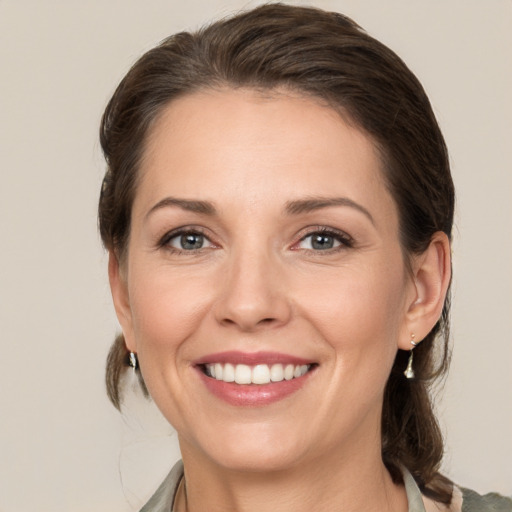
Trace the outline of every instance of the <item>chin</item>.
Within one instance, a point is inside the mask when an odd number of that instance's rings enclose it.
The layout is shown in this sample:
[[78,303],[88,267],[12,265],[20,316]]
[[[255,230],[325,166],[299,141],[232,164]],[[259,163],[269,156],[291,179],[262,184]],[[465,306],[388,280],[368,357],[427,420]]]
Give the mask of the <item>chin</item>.
[[285,433],[282,429],[272,429],[267,425],[254,425],[250,427],[243,425],[235,428],[224,429],[223,434],[219,436],[212,433],[203,437],[207,442],[196,442],[196,449],[200,450],[216,465],[232,471],[245,472],[260,472],[279,471],[289,469],[299,464],[304,457],[301,447],[303,441],[289,431]]
[[276,472],[288,470],[296,466],[301,462],[296,450],[282,451],[284,450],[269,450],[260,446],[250,450],[232,450],[228,453],[224,452],[211,454],[212,460],[218,465],[228,470],[239,472],[249,472],[260,473]]

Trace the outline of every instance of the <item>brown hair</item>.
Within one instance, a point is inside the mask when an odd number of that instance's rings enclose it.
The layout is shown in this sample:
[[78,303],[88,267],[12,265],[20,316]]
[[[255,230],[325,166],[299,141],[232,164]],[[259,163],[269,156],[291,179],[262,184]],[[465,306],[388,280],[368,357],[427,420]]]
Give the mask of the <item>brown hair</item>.
[[[347,17],[313,8],[268,4],[214,23],[194,33],[181,32],[168,38],[140,58],[120,83],[104,113],[99,137],[108,166],[99,202],[99,228],[105,247],[122,259],[130,230],[130,215],[137,183],[137,173],[148,131],[160,112],[173,99],[205,88],[240,87],[263,89],[285,88],[321,99],[367,133],[381,153],[386,181],[399,210],[401,244],[407,257],[425,251],[435,231],[443,231],[451,238],[454,204],[454,192],[445,143],[426,95],[418,80],[395,53],[369,35]],[[434,413],[429,392],[433,382],[447,371],[449,357],[448,344],[449,299],[447,299],[440,319],[430,333],[415,350],[415,379],[407,380],[403,375],[408,353],[399,349],[385,391],[382,421],[382,457],[394,480],[401,481],[401,464],[409,469],[424,494],[440,502],[450,503],[452,483],[439,473],[443,450],[443,440]],[[116,338],[108,358],[106,379],[109,397],[116,407],[120,407],[120,377],[129,360],[122,334]]]

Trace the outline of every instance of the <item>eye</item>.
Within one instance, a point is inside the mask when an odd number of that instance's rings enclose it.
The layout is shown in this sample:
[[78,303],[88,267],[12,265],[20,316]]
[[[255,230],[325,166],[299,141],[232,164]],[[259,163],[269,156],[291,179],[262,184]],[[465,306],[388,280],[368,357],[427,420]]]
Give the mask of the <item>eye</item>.
[[209,247],[213,247],[214,245],[203,233],[193,230],[182,230],[177,232],[176,231],[166,234],[161,242],[161,245],[177,252],[185,252],[198,251]]
[[348,247],[352,247],[352,239],[344,233],[329,229],[323,229],[308,233],[305,237],[303,237],[295,247],[299,249],[303,249],[313,251],[326,251],[335,250],[339,248]]
[[303,238],[299,244],[300,248],[318,250],[327,250],[332,249],[341,245],[341,244],[333,235],[322,233],[314,233]]

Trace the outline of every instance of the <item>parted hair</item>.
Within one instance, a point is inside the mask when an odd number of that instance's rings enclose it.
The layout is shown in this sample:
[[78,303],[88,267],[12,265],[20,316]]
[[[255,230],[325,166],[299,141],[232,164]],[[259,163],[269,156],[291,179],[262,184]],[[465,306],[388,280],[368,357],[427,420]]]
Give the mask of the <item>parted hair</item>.
[[[399,211],[400,240],[406,260],[426,250],[435,232],[442,231],[451,238],[454,207],[454,192],[446,146],[429,101],[419,81],[398,56],[344,15],[318,9],[272,3],[217,21],[194,32],[182,32],[171,36],[143,55],[123,78],[107,106],[101,122],[100,139],[107,165],[99,202],[99,229],[105,247],[114,253],[122,265],[130,232],[131,211],[138,180],[138,168],[144,152],[146,138],[158,116],[173,99],[205,89],[248,88],[266,91],[287,90],[321,100],[370,137],[380,155],[385,181]],[[449,361],[449,294],[439,321],[414,352],[415,379],[406,379],[403,374],[409,353],[399,349],[385,389],[382,418],[382,459],[396,483],[401,481],[401,466],[408,467],[424,495],[444,503],[451,501],[452,483],[439,472],[443,451],[443,441],[431,400],[432,386],[446,372]],[[122,333],[116,337],[107,359],[106,379],[108,396],[118,409],[122,405],[121,377],[128,364],[128,353]],[[143,391],[147,394],[142,377],[138,371]]]

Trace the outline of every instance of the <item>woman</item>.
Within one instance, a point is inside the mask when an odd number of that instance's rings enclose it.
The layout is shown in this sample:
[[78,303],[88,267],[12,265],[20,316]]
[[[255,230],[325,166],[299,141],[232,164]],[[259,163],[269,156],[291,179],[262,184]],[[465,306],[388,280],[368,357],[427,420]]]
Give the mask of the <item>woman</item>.
[[110,351],[107,372],[109,396],[119,408],[121,373],[130,365],[178,435],[183,458],[143,510],[207,511],[226,510],[366,510],[392,511],[512,509],[510,500],[461,491],[439,473],[443,444],[427,389],[447,369],[448,293],[451,276],[450,249],[454,196],[445,144],[422,86],[397,56],[342,15],[274,3],[216,23],[196,33],[176,34],[142,57],[122,81],[105,111],[100,138],[108,165],[99,205],[100,231],[109,255],[109,274],[116,311],[123,330]]

